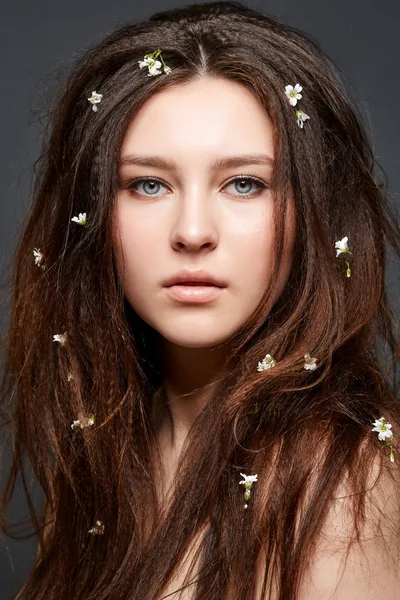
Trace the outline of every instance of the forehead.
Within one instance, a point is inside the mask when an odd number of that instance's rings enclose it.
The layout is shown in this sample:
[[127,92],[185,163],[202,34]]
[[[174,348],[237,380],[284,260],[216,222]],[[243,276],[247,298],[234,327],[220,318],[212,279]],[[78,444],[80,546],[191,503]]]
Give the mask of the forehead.
[[272,123],[265,109],[254,95],[246,88],[240,84],[223,79],[206,78],[179,85],[163,90],[149,98],[134,117],[128,127],[121,149],[121,158],[134,154],[162,156],[174,163],[177,170],[187,162],[198,161],[198,165],[205,164],[216,168],[215,159],[220,156],[251,154],[262,154],[274,158]]

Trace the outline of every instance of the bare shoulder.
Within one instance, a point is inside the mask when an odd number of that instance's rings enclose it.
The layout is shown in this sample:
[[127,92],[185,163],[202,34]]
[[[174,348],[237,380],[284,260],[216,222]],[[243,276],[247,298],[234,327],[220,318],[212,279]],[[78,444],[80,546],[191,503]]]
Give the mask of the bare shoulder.
[[301,584],[299,600],[379,600],[398,600],[400,580],[400,478],[398,462],[390,463],[387,457],[387,463],[381,471],[379,455],[372,465],[364,499],[365,513],[365,520],[359,530],[359,538],[354,539],[352,491],[346,481],[341,483],[318,540],[317,546],[308,570]]

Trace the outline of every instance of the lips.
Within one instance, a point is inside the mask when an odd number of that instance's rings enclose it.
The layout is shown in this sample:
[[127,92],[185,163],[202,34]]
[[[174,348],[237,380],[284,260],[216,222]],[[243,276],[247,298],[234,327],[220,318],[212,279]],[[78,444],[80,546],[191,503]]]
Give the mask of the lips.
[[224,280],[216,277],[202,270],[196,271],[182,270],[164,281],[164,287],[170,287],[175,285],[202,286],[213,286],[222,288],[227,286],[227,282]]
[[216,302],[219,297],[224,293],[224,288],[218,287],[214,285],[200,285],[176,284],[165,288],[165,291],[171,300],[183,304],[206,304]]

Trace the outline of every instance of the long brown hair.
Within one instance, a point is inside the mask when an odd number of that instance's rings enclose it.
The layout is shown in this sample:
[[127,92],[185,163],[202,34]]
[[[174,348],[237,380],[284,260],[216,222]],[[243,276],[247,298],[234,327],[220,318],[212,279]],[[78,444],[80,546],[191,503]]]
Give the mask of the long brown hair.
[[[49,113],[49,127],[35,171],[30,209],[12,266],[10,320],[4,340],[4,372],[1,389],[3,430],[11,432],[13,461],[1,498],[1,530],[15,538],[6,516],[18,475],[22,478],[41,552],[16,600],[153,600],[159,596],[204,523],[209,524],[201,544],[195,599],[221,600],[230,590],[234,599],[254,598],[257,560],[265,553],[265,585],[272,572],[276,574],[279,600],[293,600],[336,492],[345,476],[354,492],[354,529],[364,521],[364,494],[376,459],[383,473],[398,466],[390,462],[388,450],[371,430],[373,421],[383,416],[400,432],[400,411],[395,392],[398,331],[385,288],[385,269],[390,249],[400,258],[400,228],[357,111],[351,102],[335,66],[311,37],[238,2],[213,2],[156,13],[149,20],[124,24],[78,58],[60,88]],[[128,124],[147,99],[161,90],[206,76],[226,78],[249,88],[265,108],[274,125],[275,163],[272,188],[276,195],[276,257],[273,277],[258,308],[229,342],[230,352],[210,399],[187,435],[177,474],[177,491],[167,511],[157,506],[153,452],[154,433],[150,416],[154,393],[162,383],[162,369],[149,326],[127,304],[115,265],[112,231],[114,202],[118,188],[118,156]],[[280,266],[287,190],[293,188],[297,219],[295,252],[288,283],[275,304],[271,295]],[[150,77],[138,67],[138,61],[160,47],[171,73]],[[303,85],[301,107],[310,117],[301,130],[284,90],[286,84]],[[26,462],[44,494],[50,520],[33,506]],[[247,510],[243,510],[243,486],[238,485],[241,472],[258,475]],[[343,255],[335,256],[335,241],[349,236],[351,277],[347,277]],[[71,425],[79,414],[95,414],[94,426],[75,430]],[[268,352],[277,360],[274,368],[259,373],[256,366]],[[308,372],[303,366],[305,353],[318,358],[318,369]],[[104,95],[96,113],[88,100],[93,90]],[[86,211],[89,219],[85,227],[71,222],[71,218]],[[33,248],[43,251],[45,269],[34,264]],[[87,533],[99,519],[105,525],[102,536]],[[52,336],[67,332],[67,345],[55,344]]]

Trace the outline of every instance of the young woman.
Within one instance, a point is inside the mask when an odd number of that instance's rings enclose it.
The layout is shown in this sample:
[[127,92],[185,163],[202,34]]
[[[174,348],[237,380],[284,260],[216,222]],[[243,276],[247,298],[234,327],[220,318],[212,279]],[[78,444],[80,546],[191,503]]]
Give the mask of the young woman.
[[32,516],[39,543],[37,561],[15,600],[159,600],[163,598],[207,600],[314,600],[395,599],[399,582],[400,507],[397,444],[400,426],[394,366],[399,356],[398,334],[385,289],[385,265],[390,247],[400,257],[400,230],[383,186],[374,172],[375,161],[367,137],[332,63],[310,37],[238,2],[216,2],[167,11],[120,28],[77,60],[52,109],[49,134],[38,167],[30,212],[15,260],[12,284],[13,297],[2,391],[4,424],[11,424],[14,460],[2,497],[2,530],[10,534],[6,513],[19,472],[30,499],[25,457],[42,489],[46,505]]

